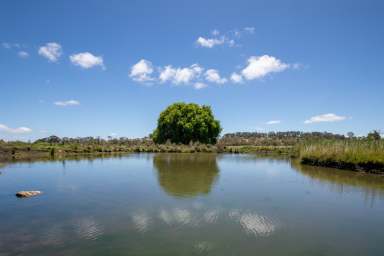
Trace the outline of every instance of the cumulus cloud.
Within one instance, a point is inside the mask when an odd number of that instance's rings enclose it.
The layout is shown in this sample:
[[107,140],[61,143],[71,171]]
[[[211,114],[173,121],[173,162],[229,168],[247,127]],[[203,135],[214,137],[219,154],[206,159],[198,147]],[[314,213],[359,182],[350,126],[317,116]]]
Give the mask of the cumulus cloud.
[[208,69],[205,73],[205,77],[207,81],[219,84],[223,84],[227,82],[227,80],[226,78],[222,78],[217,70],[213,69]]
[[19,57],[24,59],[29,57],[29,53],[25,51],[19,51],[18,54]]
[[21,127],[15,128],[11,128],[3,124],[0,124],[0,131],[13,134],[21,134],[33,132],[31,131],[33,130],[27,127]]
[[176,73],[176,69],[175,69],[170,65],[168,65],[163,68],[160,73],[159,78],[161,82],[165,82],[170,80],[174,78]]
[[38,54],[46,58],[50,61],[53,62],[57,62],[60,57],[62,54],[62,49],[61,45],[55,42],[50,42],[45,45],[40,47],[38,51]]
[[348,118],[344,116],[339,116],[333,113],[326,113],[328,114],[323,114],[315,116],[312,117],[307,120],[304,121],[305,124],[317,123],[322,122],[333,122],[342,121]]
[[181,84],[186,84],[190,83],[201,75],[203,68],[201,67],[197,64],[193,64],[192,66],[186,67],[173,68],[171,65],[165,66],[166,67],[160,69],[159,81],[163,83],[169,81],[176,85]]
[[189,67],[181,68],[176,69],[176,73],[174,79],[174,83],[177,84],[183,83],[184,84],[190,83],[190,82],[201,74],[202,70],[202,69],[199,65],[195,64]]
[[64,101],[57,101],[53,103],[57,106],[64,107],[71,106],[75,106],[80,105],[80,102],[76,100],[68,100]]
[[248,64],[241,72],[242,75],[248,80],[258,79],[266,76],[267,75],[271,73],[281,72],[289,68],[289,64],[284,63],[280,60],[272,56],[266,55],[262,55],[264,56],[253,56],[248,59]]
[[233,73],[232,73],[230,78],[233,83],[242,83],[243,81],[243,77],[239,74],[235,72]]
[[197,89],[201,89],[207,87],[210,83],[221,84],[227,83],[229,80],[233,83],[242,83],[246,81],[264,77],[271,73],[281,72],[289,68],[293,68],[293,64],[287,64],[272,56],[266,55],[261,56],[253,56],[248,59],[248,64],[239,71],[233,73],[227,78],[221,75],[218,69],[205,69],[198,64],[194,64],[186,67],[175,67],[171,65],[167,65],[162,67],[152,65],[152,62],[142,59],[132,67],[129,75],[134,81],[143,82],[159,83],[162,84],[166,82],[177,85],[190,85]]
[[206,88],[208,85],[204,83],[200,82],[195,82],[197,83],[194,83],[193,87],[198,90],[201,89]]
[[103,68],[104,70],[105,66],[104,68],[103,58],[100,56],[96,56],[91,53],[87,52],[83,52],[83,53],[74,54],[69,57],[71,62],[75,65],[78,66],[83,67],[81,68],[88,69],[97,66],[99,66]]
[[196,42],[199,46],[207,48],[212,48],[217,45],[221,45],[225,43],[225,38],[209,38],[199,37]]
[[150,61],[143,59],[131,67],[130,75],[129,76],[135,81],[144,83],[149,81],[156,83],[162,83],[169,82],[176,85],[186,84],[187,85],[193,85],[196,89],[200,89],[204,87],[202,84],[194,85],[198,82],[201,82],[199,78],[201,75],[204,69],[200,66],[198,64],[194,64],[186,67],[173,67],[172,65],[168,65],[163,67],[154,67]]
[[280,124],[281,122],[281,120],[273,120],[266,122],[267,125]]
[[234,39],[234,38],[239,39],[244,34],[254,34],[256,28],[252,27],[243,27],[245,28],[232,30],[222,33],[220,33],[219,30],[215,29],[211,32],[211,38],[207,37],[199,36],[196,41],[196,44],[201,47],[208,48],[212,48],[219,45],[225,45],[231,47],[239,46]]
[[140,82],[144,82],[151,81],[155,80],[151,77],[151,75],[153,72],[154,71],[152,63],[150,61],[143,59],[140,60],[140,61],[131,67],[131,70],[129,76],[134,80]]

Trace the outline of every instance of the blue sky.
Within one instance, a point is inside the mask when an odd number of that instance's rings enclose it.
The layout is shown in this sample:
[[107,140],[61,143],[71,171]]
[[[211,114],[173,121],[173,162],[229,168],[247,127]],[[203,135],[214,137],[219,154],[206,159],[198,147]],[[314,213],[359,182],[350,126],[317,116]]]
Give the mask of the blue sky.
[[61,136],[115,136],[140,137],[148,135],[155,127],[158,115],[167,105],[177,101],[193,102],[211,105],[215,115],[220,120],[225,132],[244,131],[283,131],[288,130],[345,132],[352,131],[359,136],[371,130],[384,128],[383,78],[384,40],[384,5],[382,1],[324,0],[270,1],[116,1],[1,1],[0,9],[0,138],[29,140],[54,134]]

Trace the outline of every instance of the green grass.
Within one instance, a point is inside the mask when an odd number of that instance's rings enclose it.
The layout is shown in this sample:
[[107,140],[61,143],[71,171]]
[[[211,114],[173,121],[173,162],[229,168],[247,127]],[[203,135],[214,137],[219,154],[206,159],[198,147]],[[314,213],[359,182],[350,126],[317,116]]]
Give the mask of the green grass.
[[215,145],[196,143],[188,145],[168,143],[164,144],[156,144],[152,143],[148,144],[143,143],[134,145],[105,143],[104,144],[78,143],[52,144],[44,142],[35,143],[19,142],[9,142],[7,143],[0,143],[0,160],[15,159],[22,159],[45,158],[49,157],[54,158],[77,155],[94,154],[100,155],[105,154],[140,152],[168,152],[183,153],[206,152],[217,152],[217,148]]
[[378,141],[363,139],[365,140],[353,139],[346,139],[344,140],[330,140],[312,141],[302,142],[299,146],[299,154],[302,163],[307,164],[324,166],[345,169],[360,170],[374,172],[384,172],[384,140],[376,140]]
[[296,149],[292,146],[259,146],[245,145],[243,146],[225,146],[222,151],[224,152],[233,153],[259,153],[274,154],[291,155],[294,153],[294,149]]

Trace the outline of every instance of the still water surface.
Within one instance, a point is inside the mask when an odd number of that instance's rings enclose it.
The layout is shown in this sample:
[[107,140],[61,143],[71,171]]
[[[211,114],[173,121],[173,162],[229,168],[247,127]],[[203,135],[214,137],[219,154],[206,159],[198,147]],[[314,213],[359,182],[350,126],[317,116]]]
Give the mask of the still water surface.
[[[245,155],[183,154],[134,154],[115,158],[8,164],[0,167],[0,255],[205,255],[306,255],[384,255],[384,177],[357,174],[355,172],[303,166],[287,159],[278,159]],[[27,199],[18,199],[13,194],[20,190],[43,190],[43,195]]]

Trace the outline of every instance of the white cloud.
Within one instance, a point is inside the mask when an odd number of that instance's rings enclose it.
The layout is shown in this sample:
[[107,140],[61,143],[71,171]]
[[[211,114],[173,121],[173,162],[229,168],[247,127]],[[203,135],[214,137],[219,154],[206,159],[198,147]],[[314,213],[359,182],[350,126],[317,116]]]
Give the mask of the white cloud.
[[220,31],[216,29],[215,28],[212,32],[212,35],[217,36],[220,34]]
[[191,66],[191,67],[196,75],[199,76],[202,72],[204,69],[200,66],[198,64],[194,64],[192,65]]
[[221,45],[225,43],[225,39],[223,38],[209,38],[199,37],[196,42],[199,46],[207,48],[212,48],[217,45]]
[[253,35],[255,32],[255,27],[249,26],[248,27],[244,27],[240,29],[236,29],[231,31],[231,35],[232,33],[236,38],[240,38],[245,35]]
[[[262,56],[251,56],[248,60],[248,65],[241,70],[233,73],[227,78],[221,75],[218,69],[205,69],[199,65],[195,64],[185,67],[175,67],[171,65],[167,65],[162,67],[152,65],[152,62],[142,59],[137,63],[131,67],[129,76],[134,80],[140,82],[163,83],[168,82],[175,85],[190,85],[197,89],[205,88],[209,83],[223,84],[228,82],[229,80],[233,83],[243,83],[245,81],[264,77],[271,73],[281,72],[289,68],[293,68],[293,65],[284,63],[280,60],[272,56],[266,55]],[[203,86],[206,82],[207,85]]]
[[19,51],[18,54],[19,57],[22,58],[28,58],[29,57],[29,53],[25,51]]
[[197,64],[194,64],[189,67],[178,68],[174,68],[170,65],[164,67],[164,68],[160,69],[160,73],[159,78],[161,82],[171,81],[174,84],[186,84],[190,83],[201,75],[203,68],[201,67]]
[[171,67],[173,66],[169,65],[167,66],[165,66],[160,72],[159,78],[161,82],[165,82],[171,80],[175,77],[176,71],[177,70]]
[[145,82],[154,80],[151,76],[154,70],[151,62],[144,59],[141,59],[140,61],[131,67],[131,71],[129,76],[134,80],[140,82]]
[[201,74],[202,70],[202,68],[196,64],[195,64],[190,67],[180,68],[179,67],[176,71],[174,82],[176,84],[185,83],[183,84],[189,83],[194,79]]
[[314,116],[304,122],[306,124],[316,123],[323,122],[331,122],[342,121],[348,118],[344,116],[339,116],[335,114],[331,113],[327,113],[329,114],[325,114]]
[[75,106],[80,105],[80,102],[76,100],[69,100],[65,101],[57,101],[53,103],[57,106],[64,107],[71,106]]
[[244,77],[248,80],[251,80],[261,78],[269,74],[270,73],[274,73],[283,71],[289,68],[289,64],[284,63],[280,60],[272,56],[266,55],[262,55],[264,56],[253,56],[248,59],[248,64],[241,72]]
[[7,49],[18,48],[22,48],[22,46],[18,43],[13,43],[3,42],[2,45],[3,48]]
[[254,34],[255,30],[255,28],[253,27],[246,27],[245,26],[244,31],[249,33],[251,34]]
[[304,66],[300,63],[295,63],[291,65],[294,70],[298,70],[304,68]]
[[233,83],[242,83],[243,81],[243,77],[239,74],[234,72],[234,74],[233,72],[230,78]]
[[217,70],[213,69],[210,69],[205,72],[205,77],[207,81],[219,84],[222,84],[227,82],[227,80],[226,78],[222,78]]
[[50,42],[45,45],[40,47],[38,51],[38,54],[48,59],[49,61],[54,62],[58,61],[58,60],[62,54],[62,49],[61,45],[55,42]]
[[231,47],[240,46],[235,44],[237,43],[232,39],[228,40],[227,42],[230,48]]
[[[134,80],[140,82],[146,82],[150,81],[163,83],[168,82],[176,85],[185,84],[190,84],[194,83],[199,82],[198,79],[202,73],[204,69],[200,66],[197,63],[187,67],[173,67],[172,65],[168,65],[163,67],[154,67],[151,62],[143,59],[131,67],[131,71],[129,76]],[[156,75],[154,74],[156,70]]]
[[91,53],[87,52],[83,52],[83,53],[74,54],[69,57],[71,62],[75,65],[79,66],[85,69],[88,69],[97,66],[101,66],[104,70],[105,66],[104,68],[103,58],[100,56],[96,56]]
[[272,120],[265,123],[268,125],[280,124],[281,122],[281,120]]
[[204,83],[200,82],[196,82],[193,86],[194,88],[198,90],[201,89],[206,88],[208,85]]
[[32,129],[31,129],[27,127],[21,127],[15,128],[11,128],[3,124],[0,124],[0,131],[7,132],[5,133],[20,134],[28,133],[32,132]]
[[176,69],[176,72],[173,81],[176,84],[184,84],[188,83],[195,77],[195,73],[193,69],[186,67],[184,68],[180,68]]
[[216,29],[214,29],[211,33],[211,38],[201,36],[200,35],[196,41],[197,45],[201,47],[210,48],[212,48],[218,45],[225,45],[231,47],[237,47],[242,46],[236,43],[235,38],[238,39],[244,34],[254,34],[256,28],[252,27],[245,27],[239,30],[238,29],[232,30],[222,33],[221,33]]

